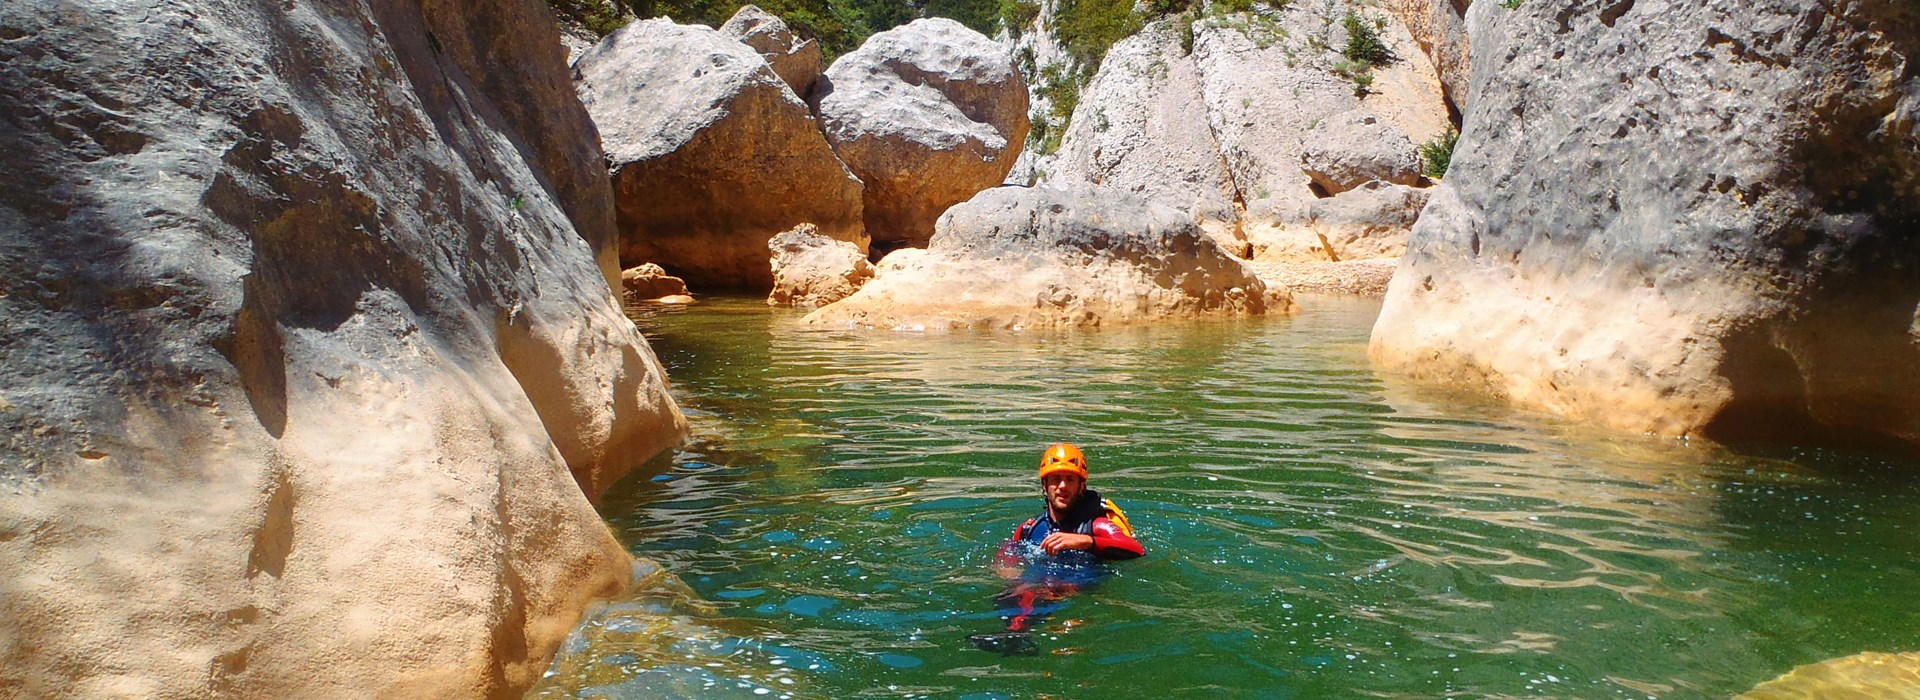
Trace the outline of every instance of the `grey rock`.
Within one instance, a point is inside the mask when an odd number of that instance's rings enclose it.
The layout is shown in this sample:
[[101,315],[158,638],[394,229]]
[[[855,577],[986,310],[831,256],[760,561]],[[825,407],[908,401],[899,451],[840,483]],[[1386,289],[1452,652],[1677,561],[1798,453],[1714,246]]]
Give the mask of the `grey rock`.
[[0,533],[0,687],[24,696],[512,696],[529,687],[589,601],[622,589],[632,563],[588,499],[685,432],[656,358],[614,300],[610,189],[587,115],[573,98],[548,8],[531,0],[481,0],[447,5],[133,1],[0,4],[0,289]]
[[1252,242],[1255,259],[1263,261],[1350,261],[1399,257],[1404,252],[1410,232],[1433,190],[1392,184],[1375,180],[1333,196],[1316,200],[1308,206],[1308,217],[1304,226],[1258,232]]
[[921,330],[964,328],[1022,329],[1115,324],[1212,315],[1251,315],[1291,312],[1291,295],[1266,286],[1238,260],[1226,253],[1183,212],[1120,193],[1001,186],[987,191],[943,214],[929,248],[898,250],[881,261],[876,276],[851,297],[812,312],[805,320],[813,324]]
[[1421,161],[1416,147],[1404,133],[1362,108],[1330,116],[1322,124],[1303,135],[1301,170],[1326,194],[1339,194],[1371,181],[1383,181],[1403,185],[1412,185],[1421,182]]
[[1434,67],[1448,103],[1458,110],[1467,103],[1471,65],[1471,45],[1465,15],[1469,0],[1386,0],[1385,8],[1397,17]]
[[621,259],[626,265],[653,262],[701,289],[769,289],[772,283],[765,245],[774,234],[804,222],[816,223],[824,234],[865,248],[860,181],[841,163],[817,127],[807,107],[753,49],[713,29],[656,19],[632,24],[608,36],[573,65],[578,93],[598,128],[611,165],[622,240]]
[[1920,444],[1920,373],[1915,321],[1920,304],[1920,154],[1913,109],[1920,87],[1909,68],[1920,39],[1920,21],[1907,4],[1764,0],[1739,5],[1621,3],[1594,5],[1563,0],[1528,0],[1511,10],[1483,1],[1468,10],[1475,61],[1465,126],[1446,181],[1416,225],[1374,331],[1371,353],[1383,364],[1432,381],[1474,387],[1524,405],[1631,431],[1676,435],[1800,437],[1853,434]]
[[796,95],[803,98],[809,94],[813,85],[824,71],[825,65],[823,53],[816,40],[797,38],[782,19],[753,5],[744,5],[720,28],[721,32],[734,37],[760,53],[777,75],[788,84]]
[[951,19],[921,19],[872,36],[862,47],[835,60],[810,98],[829,143],[865,185],[865,222],[873,241],[894,245],[925,245],[937,217],[949,207],[1003,181],[1021,149],[1029,128],[1026,85],[1003,47]]

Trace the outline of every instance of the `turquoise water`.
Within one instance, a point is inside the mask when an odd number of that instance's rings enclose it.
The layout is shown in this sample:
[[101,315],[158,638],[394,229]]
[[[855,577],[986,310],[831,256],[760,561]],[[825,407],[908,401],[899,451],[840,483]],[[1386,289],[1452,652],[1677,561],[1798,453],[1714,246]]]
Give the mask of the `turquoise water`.
[[[607,494],[601,511],[634,553],[660,565],[644,591],[599,611],[576,633],[535,697],[1425,697],[1716,698],[1735,694],[1797,666],[1866,650],[1920,650],[1920,463],[1809,451],[1743,455],[1715,446],[1598,432],[1377,376],[1364,356],[1377,301],[1307,298],[1297,317],[1059,333],[944,334],[807,329],[796,314],[744,299],[632,310],[664,362],[696,433],[688,445]],[[975,649],[966,637],[1003,627],[991,600],[1003,583],[988,566],[995,546],[1041,505],[1032,472],[1041,447],[1059,439],[1082,444],[1094,467],[1093,485],[1123,506],[1150,550],[1145,559],[1113,565],[1113,578],[1068,600],[1035,637],[1038,654],[1012,657]]]

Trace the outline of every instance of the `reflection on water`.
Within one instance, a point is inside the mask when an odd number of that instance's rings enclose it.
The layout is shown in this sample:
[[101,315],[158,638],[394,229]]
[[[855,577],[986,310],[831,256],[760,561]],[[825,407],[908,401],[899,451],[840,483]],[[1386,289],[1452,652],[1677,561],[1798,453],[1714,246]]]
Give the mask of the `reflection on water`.
[[[691,444],[607,496],[604,513],[636,554],[658,562],[688,588],[659,587],[614,605],[583,627],[536,694],[547,697],[939,695],[945,697],[1124,696],[1375,697],[1727,697],[1799,665],[1862,651],[1920,649],[1920,540],[1912,465],[1822,453],[1741,456],[1716,448],[1596,432],[1374,375],[1364,355],[1376,303],[1309,298],[1297,318],[1191,323],[1061,334],[930,334],[807,330],[793,314],[738,300],[635,313],[666,364],[696,432]],[[1037,655],[1005,656],[975,649],[967,637],[1004,628],[993,601],[1003,584],[989,568],[996,545],[1040,506],[1031,465],[1044,444],[1076,440],[1093,460],[1095,486],[1124,506],[1151,552],[1145,559],[1117,564],[1112,581],[1064,601],[1036,633]]]

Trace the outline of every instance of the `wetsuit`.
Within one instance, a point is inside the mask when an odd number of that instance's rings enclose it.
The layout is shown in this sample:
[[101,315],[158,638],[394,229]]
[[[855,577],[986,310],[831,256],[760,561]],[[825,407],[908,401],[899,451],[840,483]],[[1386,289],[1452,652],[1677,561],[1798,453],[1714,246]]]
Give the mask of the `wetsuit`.
[[1120,560],[1136,558],[1144,555],[1144,547],[1125,529],[1108,517],[1107,505],[1096,490],[1084,490],[1059,523],[1054,522],[1049,509],[1043,508],[1041,514],[1028,520],[1017,528],[1013,539],[1038,544],[1054,531],[1093,536],[1092,554],[1103,560]]

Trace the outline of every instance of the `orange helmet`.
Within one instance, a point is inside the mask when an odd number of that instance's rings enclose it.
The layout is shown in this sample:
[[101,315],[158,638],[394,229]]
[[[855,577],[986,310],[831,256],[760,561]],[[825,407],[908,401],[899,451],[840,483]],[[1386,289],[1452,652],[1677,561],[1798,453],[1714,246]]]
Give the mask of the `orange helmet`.
[[1080,449],[1070,443],[1057,443],[1047,448],[1043,454],[1039,469],[1039,477],[1044,480],[1048,475],[1059,472],[1069,472],[1077,475],[1084,480],[1088,477],[1087,460]]

